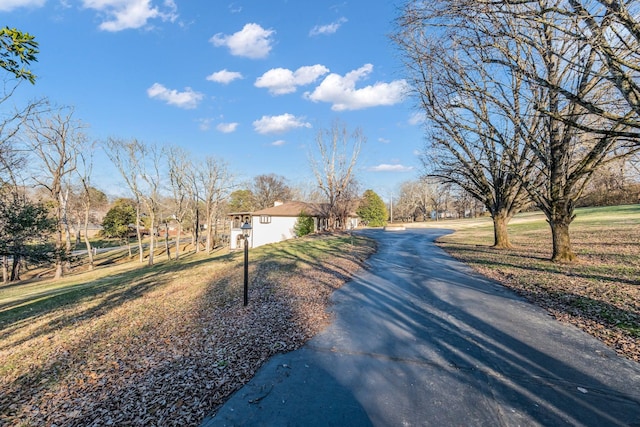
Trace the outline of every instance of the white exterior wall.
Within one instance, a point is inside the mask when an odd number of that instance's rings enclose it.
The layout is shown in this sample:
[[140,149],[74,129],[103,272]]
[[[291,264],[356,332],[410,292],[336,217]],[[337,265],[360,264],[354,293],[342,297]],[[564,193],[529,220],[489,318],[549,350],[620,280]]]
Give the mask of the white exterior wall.
[[231,250],[242,249],[243,247],[243,241],[241,242],[242,238],[239,238],[239,236],[242,236],[242,230],[238,228],[232,228],[230,234],[230,248]]
[[[249,221],[251,217],[250,214],[243,213],[241,214],[237,214],[234,218],[230,220],[230,240],[229,242],[231,250],[235,250],[243,248],[244,241],[242,236],[243,234],[241,227],[244,221]],[[251,246],[251,237],[248,242]]]
[[279,242],[285,240],[295,237],[294,227],[298,219],[297,217],[286,217],[270,216],[271,222],[269,223],[260,223],[260,216],[254,216],[252,219],[252,228],[250,240],[252,247],[256,247],[271,243]]

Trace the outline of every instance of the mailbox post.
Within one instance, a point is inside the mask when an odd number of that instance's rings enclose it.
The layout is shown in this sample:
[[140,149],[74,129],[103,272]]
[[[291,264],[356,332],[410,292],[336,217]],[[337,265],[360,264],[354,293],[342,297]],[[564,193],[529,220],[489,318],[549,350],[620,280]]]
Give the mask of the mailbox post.
[[241,226],[244,239],[244,306],[248,306],[248,250],[249,248],[248,239],[250,235],[252,227],[248,220]]

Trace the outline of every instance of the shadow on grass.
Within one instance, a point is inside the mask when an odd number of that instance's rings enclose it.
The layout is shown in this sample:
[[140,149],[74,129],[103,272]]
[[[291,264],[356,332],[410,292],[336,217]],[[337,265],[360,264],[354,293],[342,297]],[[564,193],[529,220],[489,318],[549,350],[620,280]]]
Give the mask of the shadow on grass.
[[[69,308],[78,307],[89,301],[101,299],[100,303],[84,310],[76,311],[71,315],[58,317],[32,336],[25,337],[22,342],[64,327],[83,319],[102,314],[128,301],[142,296],[147,292],[168,282],[168,275],[209,262],[237,262],[239,268],[242,261],[242,253],[231,253],[206,258],[192,254],[183,255],[178,261],[162,262],[150,267],[142,266],[126,272],[89,281],[28,294],[18,299],[0,304],[0,339],[4,338],[13,330],[31,319],[43,316],[62,307]],[[340,277],[348,277],[346,272],[326,261],[326,257],[337,257],[341,255],[341,247],[319,237],[280,245],[271,245],[252,254],[253,259],[258,258],[258,271],[251,280],[253,286],[271,270],[292,270],[302,268],[322,269]],[[15,284],[5,285],[2,289],[17,288],[26,282],[20,282]],[[221,289],[223,294],[231,293],[230,282]],[[320,251],[324,257],[315,257]]]
[[[640,315],[636,312],[630,310],[626,310],[612,304],[585,296],[567,292],[560,292],[549,291],[535,295],[525,295],[543,307],[567,313],[569,315],[578,319],[589,319],[612,329],[616,329],[640,339]],[[592,334],[595,332],[592,328],[581,326],[582,329]],[[578,325],[585,325],[585,322],[577,322]]]
[[[548,258],[502,249],[493,249],[490,247],[478,247],[475,245],[467,245],[459,243],[446,243],[439,246],[449,252],[454,256],[472,265],[485,266],[498,271],[500,267],[518,270],[536,272],[564,275],[590,280],[596,280],[607,283],[616,284],[622,283],[635,286],[640,285],[640,280],[626,279],[619,276],[613,273],[611,275],[599,274],[591,272],[582,272],[575,268],[568,272],[563,270],[567,267],[573,267],[573,264],[569,264],[555,263]],[[514,261],[508,260],[523,259],[524,258],[538,262],[538,265],[528,264],[524,264]],[[486,254],[487,258],[481,258],[482,254]],[[579,263],[574,266],[579,268]]]
[[[349,250],[352,240],[354,251],[360,253],[357,245],[373,245],[372,241],[354,237],[353,241],[348,235],[344,236],[329,234],[321,234],[269,245],[249,250],[249,301],[258,300],[274,292],[273,288],[279,287],[293,276],[312,283],[316,286],[324,287],[331,291],[337,288],[336,281],[347,281],[351,276],[351,272],[331,260],[345,257],[345,250]],[[243,256],[241,251],[219,257],[219,259],[232,262],[230,275],[211,283],[211,288],[208,293],[208,298],[216,300],[220,305],[239,304],[242,297],[242,272]],[[363,261],[358,255],[355,261]]]
[[[165,284],[171,279],[170,275],[182,270],[218,260],[225,257],[207,258],[186,255],[177,261],[159,263],[153,266],[142,266],[126,272],[89,281],[33,293],[16,300],[0,304],[0,342],[24,324],[62,308],[73,309],[77,306],[78,310],[71,310],[70,314],[63,314],[52,320],[32,334],[23,338],[19,342],[13,341],[10,345],[16,345],[42,335],[48,334],[82,320],[101,315],[119,306]],[[0,350],[5,348],[10,344],[0,344]],[[97,300],[101,301],[96,305],[88,303]],[[86,304],[88,308],[81,308]]]
[[[59,384],[73,383],[70,377],[88,380],[86,385],[79,383],[73,387],[87,401],[96,400],[105,411],[120,407],[120,396],[125,387],[127,392],[135,391],[141,382],[153,377],[154,387],[167,382],[168,377],[179,382],[181,364],[198,365],[215,382],[221,381],[210,359],[191,360],[194,354],[201,354],[204,348],[216,347],[205,351],[225,366],[241,359],[265,358],[272,354],[291,349],[269,329],[282,327],[286,336],[305,334],[298,317],[299,301],[281,292],[279,287],[298,277],[318,287],[337,288],[335,277],[346,277],[348,272],[332,259],[351,249],[338,237],[339,243],[325,242],[322,238],[311,238],[250,250],[250,307],[242,307],[242,273],[243,253],[239,252],[214,256],[183,254],[179,261],[161,261],[152,267],[142,266],[99,279],[71,284],[59,290],[23,297],[20,302],[5,303],[0,314],[0,346],[6,346],[3,339],[26,325],[40,321],[44,325],[19,340],[24,342],[37,337],[44,338],[63,330],[71,330],[76,323],[96,318],[166,285],[167,290],[173,281],[188,273],[199,289],[194,303],[184,310],[189,316],[177,318],[179,333],[185,332],[191,338],[167,344],[167,352],[175,352],[166,362],[143,368],[128,368],[126,355],[139,354],[141,358],[150,350],[136,342],[117,350],[125,362],[115,367],[105,366],[104,378],[109,378],[113,369],[125,369],[127,376],[118,371],[112,382],[98,388],[88,385],[91,378],[86,377],[84,359],[93,353],[93,344],[106,345],[104,329],[90,328],[89,335],[78,337],[84,345],[54,353],[42,368],[32,367],[12,383],[5,400],[0,399],[0,414],[8,408],[1,406],[8,402],[21,402],[15,412],[8,412],[8,417],[18,416],[23,401],[26,413],[33,413],[35,407],[44,408],[42,414],[36,414],[34,420],[55,419],[56,406],[47,406],[48,394],[55,393]],[[189,392],[189,397],[218,395],[217,388],[225,389],[226,385],[216,385],[212,392],[203,386]],[[165,389],[168,409],[176,403],[173,394],[182,395],[178,386]],[[74,425],[85,425],[93,423],[94,412],[86,414],[85,422],[74,419]],[[187,272],[208,263],[220,264],[220,269],[206,267]],[[152,324],[149,334],[163,334]],[[330,274],[313,274],[318,268]],[[206,286],[204,295],[198,293]],[[239,346],[236,342],[252,344]]]
[[[604,287],[622,284],[636,286],[640,285],[640,280],[623,278],[613,272],[609,275],[579,270],[580,265],[556,264],[549,260],[527,255],[525,259],[534,260],[539,264],[526,264],[516,260],[526,256],[513,251],[492,250],[488,248],[480,249],[472,245],[446,243],[441,247],[467,264],[486,267],[509,279],[513,278],[516,281],[502,281],[504,285],[534,303],[557,314],[562,313],[574,319],[571,323],[577,324],[586,332],[597,335],[597,330],[584,321],[585,319],[640,339],[640,314],[637,310],[622,308],[608,301],[585,295],[581,295],[561,287],[557,290],[540,284],[527,275],[528,280],[522,278],[523,274],[539,273],[548,275],[547,283],[556,283],[563,280],[581,279],[600,282]],[[606,335],[600,338],[605,339]],[[508,274],[503,273],[508,270]]]

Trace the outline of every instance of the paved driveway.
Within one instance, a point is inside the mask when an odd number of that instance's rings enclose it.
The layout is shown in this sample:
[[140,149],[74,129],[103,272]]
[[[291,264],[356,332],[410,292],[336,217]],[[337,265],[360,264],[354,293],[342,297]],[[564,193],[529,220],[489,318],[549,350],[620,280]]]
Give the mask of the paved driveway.
[[480,276],[447,255],[433,244],[433,240],[446,230],[417,229],[393,232],[370,230],[365,232],[379,241],[379,251],[368,261],[369,267],[333,295],[335,319],[332,325],[297,351],[276,356],[263,366],[252,381],[240,390],[211,418],[206,419],[202,426],[466,426],[640,426],[640,364],[621,358],[597,340],[572,326],[555,321],[543,310],[529,304],[508,290]]

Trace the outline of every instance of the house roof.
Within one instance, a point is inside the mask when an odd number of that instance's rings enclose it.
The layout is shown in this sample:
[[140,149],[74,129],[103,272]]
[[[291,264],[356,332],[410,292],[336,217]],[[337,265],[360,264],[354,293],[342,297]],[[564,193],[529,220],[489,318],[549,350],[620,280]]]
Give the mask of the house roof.
[[[292,201],[252,212],[237,212],[227,214],[231,216],[247,215],[256,216],[264,215],[286,217],[298,217],[303,212],[308,215],[314,217],[327,217],[328,204],[324,203],[310,203],[299,201]],[[353,212],[348,215],[351,217],[357,217],[356,213]]]
[[303,212],[310,216],[324,216],[323,204],[308,203],[299,201],[292,201],[276,206],[263,209],[253,212],[253,216],[264,215],[290,217],[298,217]]

